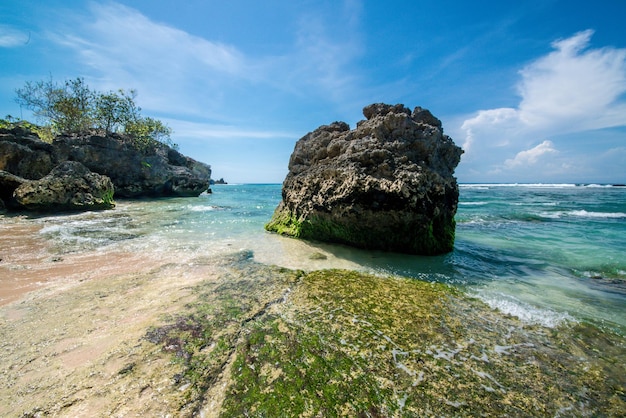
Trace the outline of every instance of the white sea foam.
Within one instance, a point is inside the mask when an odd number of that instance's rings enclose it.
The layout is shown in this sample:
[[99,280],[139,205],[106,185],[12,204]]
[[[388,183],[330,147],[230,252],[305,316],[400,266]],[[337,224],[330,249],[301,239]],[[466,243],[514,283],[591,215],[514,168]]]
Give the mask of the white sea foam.
[[490,202],[479,201],[473,202],[465,202],[461,201],[460,200],[459,205],[470,206],[479,206],[486,205]]
[[576,184],[568,183],[548,184],[550,183],[484,183],[479,184],[460,184],[459,186],[462,188],[487,189],[494,187],[520,187],[543,188],[565,188],[580,187]]
[[501,293],[483,292],[479,292],[475,295],[493,309],[496,309],[505,314],[517,317],[524,323],[534,325],[539,325],[550,328],[556,327],[566,321],[571,321],[575,320],[569,314],[562,312],[558,312],[548,309],[540,308],[519,300],[512,296]]
[[601,219],[611,219],[626,218],[626,213],[620,212],[598,212],[582,210],[574,210],[570,211],[542,212],[541,211],[538,215],[543,218],[558,219],[566,217],[592,218]]
[[567,212],[568,215],[573,216],[581,217],[598,218],[622,218],[626,217],[626,213],[620,212],[589,212],[585,210],[574,210],[576,211]]
[[609,184],[585,184],[587,185],[583,185],[583,187],[590,188],[607,188],[614,187],[613,185]]
[[212,211],[217,209],[217,207],[210,205],[189,205],[188,204],[187,209],[194,212],[201,212]]

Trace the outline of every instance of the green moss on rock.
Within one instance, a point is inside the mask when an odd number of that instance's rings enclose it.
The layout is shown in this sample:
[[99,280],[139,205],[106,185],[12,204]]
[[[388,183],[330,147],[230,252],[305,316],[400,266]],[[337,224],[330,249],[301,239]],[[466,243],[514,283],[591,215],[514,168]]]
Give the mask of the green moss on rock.
[[211,412],[223,417],[258,416],[457,416],[555,416],[563,413],[573,416],[619,416],[626,406],[624,389],[625,338],[586,324],[565,324],[556,329],[531,326],[496,311],[446,285],[393,277],[382,277],[346,270],[325,270],[306,273],[261,265],[247,258],[226,267],[222,279],[200,286],[187,314],[172,318],[169,323],[151,331],[146,338],[160,345],[184,366],[182,374],[174,379],[181,388],[175,389],[180,403],[171,405],[177,416],[196,416],[211,404]]
[[423,225],[413,222],[409,224],[399,224],[394,228],[387,225],[385,230],[377,230],[375,226],[363,225],[356,220],[352,222],[334,219],[331,214],[312,215],[303,220],[286,209],[279,207],[270,221],[264,228],[268,231],[291,237],[317,241],[345,244],[364,249],[378,249],[403,253],[430,255],[442,254],[452,251],[454,247],[455,231],[455,223],[454,219],[447,220],[442,218],[436,218]]

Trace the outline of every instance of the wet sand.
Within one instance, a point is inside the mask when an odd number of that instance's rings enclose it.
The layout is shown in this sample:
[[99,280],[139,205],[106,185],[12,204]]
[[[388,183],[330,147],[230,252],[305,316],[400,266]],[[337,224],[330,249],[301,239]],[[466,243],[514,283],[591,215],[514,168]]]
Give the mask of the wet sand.
[[[82,254],[56,255],[48,251],[49,244],[37,236],[39,225],[0,225],[0,360],[0,417],[48,415],[73,416],[133,416],[144,413],[159,415],[167,410],[167,404],[157,401],[163,392],[176,391],[164,376],[174,376],[176,367],[167,356],[161,356],[159,348],[143,340],[147,329],[163,320],[164,315],[181,310],[192,293],[193,286],[203,280],[216,280],[216,268],[208,264],[195,265],[145,254],[93,251]],[[124,370],[137,369],[133,379],[126,379]],[[148,365],[141,361],[150,357]]]
[[51,243],[38,236],[41,226],[26,223],[25,225],[0,225],[0,295],[0,306],[22,299],[30,293],[37,290],[52,292],[56,289],[63,289],[86,280],[101,279],[112,275],[145,271],[155,266],[155,263],[168,262],[160,258],[156,260],[148,254],[96,251],[78,254],[56,254],[50,250]]

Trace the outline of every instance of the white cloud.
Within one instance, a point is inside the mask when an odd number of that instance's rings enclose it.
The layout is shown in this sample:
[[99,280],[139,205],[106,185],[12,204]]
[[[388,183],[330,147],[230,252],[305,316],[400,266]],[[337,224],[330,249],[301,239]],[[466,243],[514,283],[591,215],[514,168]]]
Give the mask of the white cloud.
[[504,164],[506,168],[511,168],[523,166],[524,167],[530,166],[536,164],[541,157],[550,154],[557,152],[552,142],[547,139],[540,144],[528,150],[521,151],[512,159],[507,159]]
[[6,25],[0,25],[0,47],[8,48],[22,46],[28,43],[30,39],[30,34],[23,32]]
[[[143,106],[159,112],[181,112],[181,107],[186,104],[185,113],[205,113],[210,103],[220,104],[220,84],[231,78],[241,77],[245,73],[246,63],[242,54],[234,47],[201,38],[172,27],[152,21],[134,9],[115,3],[96,4],[91,3],[91,16],[79,18],[78,24],[70,28],[63,28],[62,33],[53,35],[55,41],[76,51],[82,64],[89,67],[99,89],[137,88]],[[188,95],[189,90],[195,93]]]
[[203,140],[208,138],[227,139],[237,138],[238,139],[288,139],[293,140],[302,135],[293,132],[266,130],[259,130],[247,129],[231,125],[200,123],[171,119],[163,119],[167,124],[172,127],[176,135],[180,135],[186,138],[197,140]]
[[519,113],[516,109],[510,108],[498,108],[500,109],[483,110],[479,111],[475,117],[464,121],[461,127],[462,130],[465,131],[466,137],[462,147],[468,153],[476,139],[476,135],[475,131],[480,131],[483,136],[487,130],[491,131],[491,135],[500,134],[502,139],[506,137],[504,130],[510,130],[518,124],[519,117]]
[[[84,75],[90,86],[100,90],[135,88],[138,92],[138,102],[148,114],[165,115],[182,120],[206,120],[212,123],[245,125],[251,123],[249,115],[253,114],[262,125],[268,117],[263,114],[283,102],[323,100],[325,104],[340,107],[362,94],[358,79],[350,69],[353,61],[360,53],[358,30],[360,2],[346,1],[340,13],[350,18],[344,26],[329,25],[328,21],[337,19],[336,15],[325,15],[324,10],[302,11],[292,45],[282,55],[272,56],[247,55],[240,49],[232,45],[199,37],[179,29],[150,19],[135,9],[112,2],[91,4],[87,16],[74,16],[72,23],[56,29],[51,38],[57,43],[77,53],[80,68],[72,70]],[[253,126],[252,131],[260,130]]]
[[[520,71],[521,79],[517,87],[521,100],[516,107],[482,110],[461,123],[461,130],[464,137],[465,161],[471,163],[475,161],[483,165],[481,171],[514,169],[536,161],[541,156],[555,152],[554,146],[549,140],[529,150],[537,136],[546,137],[622,126],[626,126],[626,102],[623,96],[626,91],[626,49],[608,47],[592,49],[589,45],[593,31],[587,30],[553,43],[553,51],[531,62]],[[567,167],[567,162],[563,161],[563,167]],[[467,167],[470,171],[478,167]]]
[[626,124],[624,103],[616,103],[617,99],[626,91],[626,49],[616,49],[608,48],[587,50],[593,31],[587,30],[576,34],[570,38],[552,43],[554,51],[530,64],[521,71],[522,80],[518,88],[522,97],[519,107],[521,121],[530,126],[548,127],[557,123],[560,127],[567,123],[573,129],[595,129]]

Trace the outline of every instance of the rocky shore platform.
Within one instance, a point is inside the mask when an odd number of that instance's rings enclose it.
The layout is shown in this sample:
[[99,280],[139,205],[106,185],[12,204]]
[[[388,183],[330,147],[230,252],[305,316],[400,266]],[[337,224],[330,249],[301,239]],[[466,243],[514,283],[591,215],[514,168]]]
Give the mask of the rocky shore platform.
[[92,252],[54,257],[46,249],[47,244],[19,231],[2,230],[24,249],[0,261],[0,277],[13,277],[14,272],[28,271],[30,279],[45,278],[46,282],[24,290],[0,307],[0,415],[7,417],[201,416],[205,417],[276,416],[352,416],[375,417],[428,416],[619,416],[626,408],[626,346],[623,336],[584,323],[566,322],[555,328],[529,325],[497,311],[449,286],[397,277],[382,277],[346,270],[299,271],[258,263],[248,250],[217,257],[168,258],[161,255]]

